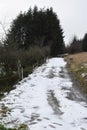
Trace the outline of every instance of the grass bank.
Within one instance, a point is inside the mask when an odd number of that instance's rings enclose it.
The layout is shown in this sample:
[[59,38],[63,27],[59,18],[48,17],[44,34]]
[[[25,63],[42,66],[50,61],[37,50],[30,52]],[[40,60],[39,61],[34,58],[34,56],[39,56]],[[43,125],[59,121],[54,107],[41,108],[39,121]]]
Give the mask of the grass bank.
[[[9,92],[15,88],[14,86],[13,88],[14,85],[18,83],[18,81],[22,80],[20,79],[19,78],[19,77],[17,73],[15,74],[10,74],[9,76],[9,74],[5,76],[1,77],[0,78],[0,99],[3,98],[5,92]],[[31,72],[32,74],[33,69],[33,66],[30,66],[24,69],[24,75],[22,76],[27,77]]]
[[67,61],[69,70],[70,71],[74,74],[75,78],[79,81],[83,92],[86,93],[87,93],[87,52],[82,52],[84,53],[80,53],[66,56],[65,59]]

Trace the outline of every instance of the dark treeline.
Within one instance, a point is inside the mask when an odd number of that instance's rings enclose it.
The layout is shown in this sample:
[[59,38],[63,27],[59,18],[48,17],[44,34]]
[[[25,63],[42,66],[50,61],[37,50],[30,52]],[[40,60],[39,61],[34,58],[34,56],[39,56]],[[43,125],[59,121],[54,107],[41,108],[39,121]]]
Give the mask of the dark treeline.
[[48,9],[44,10],[46,9],[37,10],[39,9],[36,7],[34,7],[33,11],[31,8],[27,11],[29,12],[21,13],[20,13],[16,19],[13,22],[11,26],[11,28],[7,36],[6,40],[6,44],[14,46],[18,49],[28,49],[32,46],[36,46],[35,45],[40,47],[49,46],[50,50],[50,54],[51,56],[55,56],[59,54],[63,53],[64,49],[63,32],[61,28],[59,19],[58,19],[56,14],[54,13],[52,8]]
[[22,13],[22,11],[12,23],[10,28],[7,34],[6,35],[5,39],[3,42],[4,44],[1,43],[0,50],[0,77],[12,76],[15,75],[20,77],[22,71],[20,71],[20,67],[21,68],[24,70],[24,74],[29,73],[29,72],[33,66],[37,65],[35,64],[40,64],[48,57],[56,56],[59,54],[60,54],[64,53],[65,49],[65,46],[63,38],[63,31],[60,25],[60,22],[55,12],[54,13],[52,8],[48,9],[40,9],[39,11],[37,7],[34,7],[34,9],[29,8],[29,11]]
[[67,49],[68,53],[72,54],[82,52],[87,52],[87,33],[86,33],[83,38],[79,40],[79,39],[76,38],[76,35],[67,47]]

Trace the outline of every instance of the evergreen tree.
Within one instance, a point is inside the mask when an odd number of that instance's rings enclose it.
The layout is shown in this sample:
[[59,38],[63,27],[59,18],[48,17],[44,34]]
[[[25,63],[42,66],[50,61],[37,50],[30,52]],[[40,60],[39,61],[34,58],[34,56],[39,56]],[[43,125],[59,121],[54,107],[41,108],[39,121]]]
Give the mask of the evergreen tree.
[[38,9],[35,5],[34,9],[29,8],[28,12],[23,13],[21,12],[18,16],[13,22],[11,26],[10,31],[9,31],[6,39],[5,42],[7,45],[11,45],[16,47],[18,49],[27,49],[31,47],[36,45],[41,47],[48,46],[50,46],[49,47],[51,51],[51,56],[55,56],[64,52],[65,45],[64,44],[63,35],[63,31],[60,25],[60,22],[52,8],[48,9],[42,9],[38,10]]
[[75,53],[82,52],[82,40],[80,39],[79,41],[75,35],[71,42],[69,47],[68,48],[68,52],[72,54]]
[[83,39],[83,42],[82,47],[83,51],[87,51],[87,33],[86,33]]

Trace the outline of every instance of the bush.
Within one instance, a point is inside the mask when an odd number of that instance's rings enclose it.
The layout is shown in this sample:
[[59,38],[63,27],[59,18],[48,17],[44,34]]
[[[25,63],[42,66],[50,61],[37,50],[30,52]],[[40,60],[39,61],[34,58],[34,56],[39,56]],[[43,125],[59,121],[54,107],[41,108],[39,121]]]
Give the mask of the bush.
[[17,83],[19,78],[18,79],[18,75],[13,75],[11,76],[5,76],[1,78],[0,77],[0,97],[4,96],[1,94],[1,93],[8,92],[13,89],[13,85]]

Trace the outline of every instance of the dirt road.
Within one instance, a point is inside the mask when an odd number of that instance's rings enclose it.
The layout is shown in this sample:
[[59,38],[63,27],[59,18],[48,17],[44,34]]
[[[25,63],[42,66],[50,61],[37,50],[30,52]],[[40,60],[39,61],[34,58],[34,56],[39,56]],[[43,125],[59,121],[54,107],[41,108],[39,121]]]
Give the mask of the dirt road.
[[20,126],[20,124],[24,124],[28,126],[27,129],[30,130],[81,130],[87,130],[87,105],[85,97],[82,95],[75,85],[67,72],[66,67],[66,63],[63,58],[54,58],[47,60],[47,62],[40,67],[35,69],[33,73],[16,85],[16,89],[11,91],[11,92],[4,97],[0,102],[0,122],[5,125],[9,127],[16,128]]

